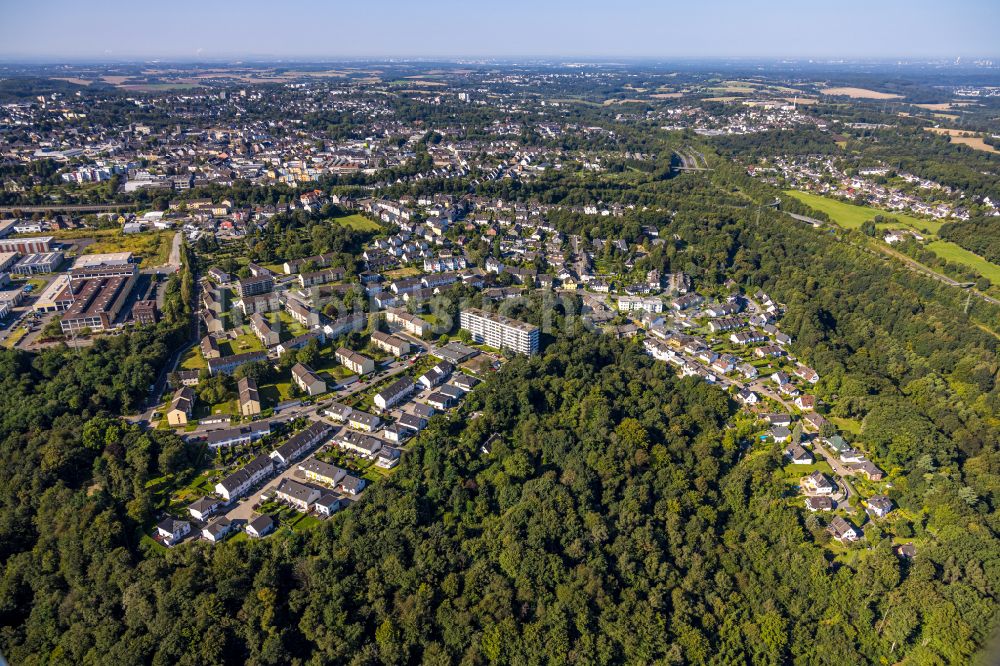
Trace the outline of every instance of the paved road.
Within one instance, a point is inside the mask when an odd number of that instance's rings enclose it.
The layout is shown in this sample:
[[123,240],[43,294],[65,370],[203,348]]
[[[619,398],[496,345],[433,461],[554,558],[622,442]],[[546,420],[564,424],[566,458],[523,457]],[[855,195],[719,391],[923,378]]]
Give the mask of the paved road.
[[854,473],[849,469],[834,455],[830,453],[820,441],[818,436],[812,440],[814,450],[824,457],[836,474],[836,481],[843,484],[846,496],[845,501],[847,505],[845,509],[852,511],[854,507],[851,506],[850,501],[853,496],[857,497],[857,493],[847,478]]
[[169,256],[168,265],[176,271],[181,269],[181,261],[180,252],[183,239],[183,232],[177,231],[173,238],[171,251]]

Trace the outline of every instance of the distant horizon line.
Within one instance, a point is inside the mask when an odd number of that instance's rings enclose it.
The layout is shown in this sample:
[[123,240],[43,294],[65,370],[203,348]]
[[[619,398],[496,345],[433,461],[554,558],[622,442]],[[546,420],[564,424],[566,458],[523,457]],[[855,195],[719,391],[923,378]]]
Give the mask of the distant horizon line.
[[995,61],[1000,65],[1000,55],[910,55],[858,56],[812,55],[790,56],[756,55],[582,55],[444,55],[380,55],[298,56],[255,54],[204,56],[107,55],[103,56],[36,56],[0,54],[0,65],[54,65],[142,64],[157,63],[197,65],[223,63],[236,64],[252,63],[257,64],[285,63],[316,64],[350,62],[384,63],[407,62],[470,64],[489,62],[545,62],[599,64],[610,64],[647,62],[710,62],[733,61],[798,64],[975,64],[980,61]]

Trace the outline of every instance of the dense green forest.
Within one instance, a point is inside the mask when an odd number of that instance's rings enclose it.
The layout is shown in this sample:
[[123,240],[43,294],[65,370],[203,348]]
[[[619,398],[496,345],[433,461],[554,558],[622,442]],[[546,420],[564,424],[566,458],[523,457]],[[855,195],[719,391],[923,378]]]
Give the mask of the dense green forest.
[[953,221],[945,223],[939,232],[942,237],[952,241],[994,263],[1000,264],[1000,218],[992,217],[984,217],[961,221]]

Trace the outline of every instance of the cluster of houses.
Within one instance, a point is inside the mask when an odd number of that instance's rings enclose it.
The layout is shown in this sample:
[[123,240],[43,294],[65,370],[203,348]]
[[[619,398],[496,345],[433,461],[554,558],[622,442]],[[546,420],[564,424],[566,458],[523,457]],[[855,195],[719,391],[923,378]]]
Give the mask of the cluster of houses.
[[[272,478],[275,473],[291,470],[300,481],[283,477],[274,491],[273,498],[286,503],[303,512],[315,511],[320,515],[329,516],[345,505],[347,497],[355,497],[365,488],[365,480],[337,467],[306,457],[320,445],[332,441],[334,428],[323,421],[314,421],[303,430],[295,434],[267,454],[258,455],[246,464],[228,474],[216,483],[213,494],[200,498],[188,506],[186,520],[168,515],[157,526],[157,538],[165,545],[172,546],[193,533],[210,542],[220,542],[237,528],[236,523],[224,514],[238,501]],[[243,526],[248,535],[257,537],[267,535],[275,526],[272,518],[264,513]],[[253,441],[252,434],[246,433],[243,441]],[[270,432],[268,427],[260,435]]]
[[967,220],[970,216],[969,204],[963,192],[906,172],[900,172],[883,164],[856,167],[850,173],[841,165],[842,159],[823,155],[781,156],[767,160],[765,164],[748,167],[748,172],[783,188],[793,188],[845,199],[855,203],[861,197],[870,205],[888,211],[895,211],[938,219],[951,218]]

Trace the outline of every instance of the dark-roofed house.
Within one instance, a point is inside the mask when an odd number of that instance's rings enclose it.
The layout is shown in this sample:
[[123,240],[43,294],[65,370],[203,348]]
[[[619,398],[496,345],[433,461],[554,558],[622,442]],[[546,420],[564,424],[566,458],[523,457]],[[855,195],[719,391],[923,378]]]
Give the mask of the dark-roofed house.
[[313,330],[281,343],[274,348],[279,357],[290,351],[299,349],[303,347],[311,341],[316,340],[318,344],[322,345],[326,341],[326,336],[323,330]]
[[225,374],[230,374],[242,365],[253,362],[267,361],[267,353],[254,351],[218,358],[209,359],[207,363],[209,372],[213,376],[220,373]]
[[396,444],[400,444],[414,435],[414,431],[397,423],[393,423],[384,428],[382,435],[386,440]]
[[344,423],[345,424],[353,411],[351,407],[338,402],[334,402],[320,412],[322,415],[337,421]]
[[172,372],[171,383],[174,388],[178,388],[180,386],[197,386],[200,382],[200,374],[198,370],[178,370],[173,373]]
[[167,413],[167,421],[170,426],[181,426],[187,424],[192,415],[195,399],[195,394],[192,388],[184,385],[175,392],[171,405]]
[[417,381],[423,388],[430,389],[440,384],[446,380],[455,367],[450,363],[446,361],[441,361],[425,373],[419,377]]
[[257,422],[243,426],[212,431],[205,435],[206,445],[211,449],[215,449],[251,443],[271,433],[270,422]]
[[792,464],[812,464],[814,461],[812,454],[798,444],[791,444],[785,449],[785,454],[790,460]]
[[869,480],[878,481],[882,479],[884,472],[877,466],[869,460],[863,460],[863,461],[847,464],[848,468],[867,477]]
[[400,337],[379,331],[374,331],[371,336],[371,342],[377,347],[398,357],[409,353],[410,349],[409,343]]
[[835,505],[834,501],[829,496],[810,496],[806,498],[805,504],[807,509],[812,512],[821,511],[832,511]]
[[764,419],[767,420],[770,425],[775,426],[783,426],[788,427],[791,423],[791,416],[787,414],[775,413],[764,414]]
[[882,518],[889,514],[893,508],[893,503],[886,495],[877,495],[871,497],[867,503],[867,509],[870,514],[876,517]]
[[828,530],[833,537],[843,543],[857,541],[860,536],[855,527],[841,516],[834,516],[831,521]]
[[399,463],[400,457],[400,451],[394,447],[382,446],[376,455],[375,460],[376,466],[387,469],[394,467]]
[[436,391],[427,396],[426,400],[428,404],[438,410],[443,411],[450,408],[455,402],[454,398],[440,391]]
[[347,420],[349,426],[355,429],[369,432],[373,432],[381,422],[380,417],[360,410],[352,410]]
[[168,546],[172,546],[190,533],[191,529],[190,523],[186,521],[176,519],[172,517],[167,517],[157,524],[157,533],[163,543]]
[[293,319],[303,326],[309,328],[314,327],[319,325],[319,313],[305,305],[291,298],[286,301],[285,309]]
[[828,495],[833,493],[835,489],[834,484],[821,472],[817,470],[800,480],[800,484],[805,491],[812,494],[819,494]]
[[216,520],[202,529],[202,538],[213,543],[217,543],[225,539],[231,533],[232,527],[232,523],[227,517],[221,517]]
[[259,538],[265,536],[270,533],[275,529],[275,524],[272,518],[266,514],[262,514],[248,523],[245,530],[249,537]]
[[187,507],[190,515],[197,520],[203,522],[216,512],[221,503],[218,499],[207,497],[202,497]]
[[253,296],[270,292],[273,290],[274,283],[272,275],[260,275],[262,276],[239,279],[236,284],[236,290],[239,297]]
[[239,404],[240,414],[245,417],[257,415],[261,414],[261,404],[256,381],[250,377],[243,377],[238,382]]
[[278,332],[273,329],[268,321],[259,313],[255,313],[250,316],[250,324],[252,332],[257,336],[263,346],[270,347],[277,345],[280,341],[280,336]]
[[320,491],[315,488],[301,484],[291,479],[286,479],[282,480],[275,492],[278,499],[294,506],[302,511],[307,512],[311,509],[313,504],[321,495]]
[[770,436],[777,442],[781,443],[789,440],[791,436],[791,432],[787,427],[777,425],[770,428]]
[[329,516],[338,511],[341,507],[341,499],[338,497],[330,493],[326,493],[316,500],[314,504],[314,509],[318,515]]
[[383,410],[393,406],[411,394],[416,387],[413,381],[408,376],[397,380],[381,391],[374,397],[373,401],[376,406]]
[[467,392],[472,390],[475,386],[479,384],[480,380],[464,373],[459,372],[455,374],[451,381],[451,383]]
[[245,466],[221,480],[215,487],[215,492],[229,502],[242,496],[255,485],[270,475],[274,470],[273,461],[268,456],[262,455],[256,458]]
[[201,354],[206,359],[218,359],[221,355],[218,343],[215,337],[210,335],[208,335],[202,338],[200,345]]
[[382,446],[382,441],[376,437],[362,433],[345,430],[335,440],[338,445],[343,448],[358,454],[365,458],[370,459],[374,458]]
[[403,413],[397,420],[397,424],[402,427],[418,432],[425,428],[427,425],[427,420],[425,417],[414,414]]
[[313,458],[302,462],[298,466],[298,470],[301,471],[306,479],[333,487],[337,485],[347,474],[345,470],[334,465]]
[[296,363],[292,368],[291,373],[292,379],[296,386],[303,392],[310,396],[314,396],[324,393],[327,389],[325,381],[320,378],[313,370],[300,363]]
[[286,467],[292,462],[302,457],[310,450],[316,446],[328,435],[332,428],[328,424],[320,422],[314,422],[305,429],[289,438],[286,442],[270,453],[270,457],[278,464]]
[[363,375],[374,371],[375,365],[373,360],[359,353],[344,347],[339,347],[335,353],[336,360],[349,369],[359,375]]
[[354,496],[361,492],[366,485],[366,481],[362,478],[347,475],[341,481],[339,487],[342,492]]
[[424,419],[428,419],[435,414],[435,409],[431,406],[420,403],[414,403],[411,408],[414,415]]

